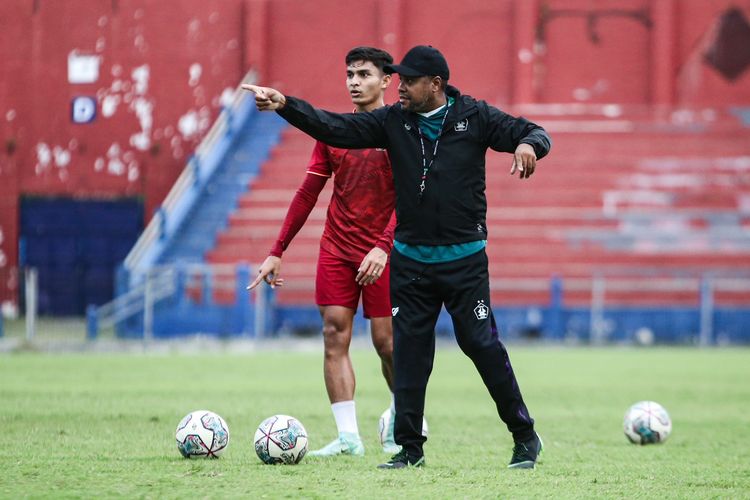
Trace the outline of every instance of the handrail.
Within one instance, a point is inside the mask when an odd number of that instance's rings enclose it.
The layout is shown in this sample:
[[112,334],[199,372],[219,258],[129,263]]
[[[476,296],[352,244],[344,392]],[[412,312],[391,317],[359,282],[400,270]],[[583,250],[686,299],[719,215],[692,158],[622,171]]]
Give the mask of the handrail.
[[172,216],[187,192],[195,185],[196,181],[202,181],[211,174],[200,166],[204,156],[211,151],[231,127],[232,117],[243,105],[248,98],[247,93],[241,90],[241,84],[254,82],[256,78],[255,72],[251,70],[245,76],[235,90],[231,103],[220,114],[209,131],[198,146],[157,211],[133,247],[124,260],[124,267],[130,273],[131,283],[138,280],[141,276],[157,259],[155,248],[160,240],[177,227],[167,227],[168,223],[176,225],[179,221],[172,221]]
[[97,315],[99,324],[104,327],[110,327],[144,310],[145,306],[144,297],[147,286],[151,288],[154,302],[164,299],[174,294],[177,288],[177,274],[174,266],[162,266],[164,267],[153,268],[144,281],[131,289],[126,293],[117,297],[113,300],[97,308]]
[[[588,277],[569,277],[561,278],[564,291],[587,292],[593,290],[597,279],[603,280],[607,291],[622,292],[699,292],[704,280],[710,279],[715,291],[738,292],[750,292],[750,276],[738,277],[693,276],[689,277],[671,276],[644,276],[640,278],[633,276],[609,276],[605,274]],[[541,292],[550,290],[551,277],[527,277],[525,278],[491,278],[490,283],[490,291]],[[219,289],[230,289],[230,285],[222,282],[234,280],[234,266],[230,265],[196,265],[194,269],[204,272],[210,268],[213,278],[213,287]],[[314,291],[314,279],[308,279],[303,279],[288,281],[284,284],[283,291]],[[220,266],[228,267],[226,271],[217,271]]]
[[[636,272],[610,273],[601,271],[590,276],[570,277],[544,277],[493,278],[489,284],[492,292],[511,292],[518,298],[535,298],[525,303],[530,307],[548,307],[554,321],[566,307],[581,307],[581,293],[591,313],[591,338],[601,342],[607,337],[601,322],[606,320],[605,313],[612,307],[633,306],[633,298],[643,297],[645,306],[662,294],[665,299],[658,304],[670,304],[670,296],[682,297],[686,294],[693,294],[700,311],[701,323],[701,344],[711,343],[713,311],[725,301],[731,308],[733,297],[745,298],[750,291],[750,273],[738,272],[737,276],[709,271],[682,274],[666,271],[660,275],[645,267],[640,274]],[[264,301],[273,300],[270,288],[263,285],[250,294],[244,289],[250,277],[250,267],[246,264],[225,264],[186,263],[155,266],[130,290],[109,303],[90,311],[89,338],[96,338],[97,328],[115,325],[134,315],[143,314],[144,339],[151,339],[155,314],[175,314],[153,305],[172,296],[178,308],[193,307],[198,311],[220,305],[224,308],[228,296],[235,295],[231,311],[233,320],[252,330],[260,338],[268,327],[267,320],[277,314],[277,309]],[[314,279],[302,279],[287,282],[282,291],[311,291],[314,286]],[[248,306],[248,297],[254,297],[254,306]],[[565,302],[566,293],[571,293],[570,302]],[[676,304],[685,305],[684,300],[678,298]],[[558,325],[549,327],[554,331],[560,331]]]
[[87,333],[90,339],[96,338],[101,327],[109,328],[140,313],[144,313],[144,339],[149,339],[152,334],[154,306],[157,302],[172,296],[180,290],[184,293],[185,282],[189,287],[196,284],[190,282],[193,276],[199,274],[206,277],[210,290],[237,290],[237,285],[229,287],[227,277],[236,280],[241,266],[245,269],[243,277],[242,289],[247,278],[247,265],[215,264],[194,263],[196,264],[171,264],[152,266],[138,283],[132,285],[128,291],[109,302],[100,306],[89,306],[87,313]]

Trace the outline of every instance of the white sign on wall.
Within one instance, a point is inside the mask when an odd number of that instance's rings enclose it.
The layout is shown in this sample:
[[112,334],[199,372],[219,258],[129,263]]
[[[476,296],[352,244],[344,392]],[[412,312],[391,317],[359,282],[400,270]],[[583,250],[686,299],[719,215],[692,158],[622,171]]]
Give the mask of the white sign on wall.
[[94,83],[98,80],[99,74],[99,68],[101,59],[99,55],[80,54],[76,50],[69,52],[68,59],[68,81],[72,84],[83,84]]

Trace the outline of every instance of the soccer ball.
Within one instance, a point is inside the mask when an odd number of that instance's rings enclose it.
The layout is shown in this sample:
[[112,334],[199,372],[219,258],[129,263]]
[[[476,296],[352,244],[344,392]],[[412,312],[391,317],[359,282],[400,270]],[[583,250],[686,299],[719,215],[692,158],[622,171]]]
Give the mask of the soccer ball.
[[[381,445],[383,446],[387,437],[389,428],[393,415],[390,408],[387,408],[380,417],[378,425],[378,433]],[[428,435],[428,425],[425,418],[423,416],[422,429],[422,435],[427,438]]]
[[650,444],[659,443],[665,441],[671,433],[672,423],[667,411],[658,403],[650,401],[642,401],[631,406],[625,414],[623,426],[626,437],[634,444]]
[[217,414],[206,410],[192,411],[182,419],[176,428],[176,440],[178,449],[184,458],[205,457],[218,458],[225,450],[229,441],[229,429],[225,421]]
[[265,464],[297,464],[302,460],[307,451],[308,442],[306,430],[298,420],[290,416],[284,415],[274,415],[262,421],[254,435],[254,443],[256,454]]

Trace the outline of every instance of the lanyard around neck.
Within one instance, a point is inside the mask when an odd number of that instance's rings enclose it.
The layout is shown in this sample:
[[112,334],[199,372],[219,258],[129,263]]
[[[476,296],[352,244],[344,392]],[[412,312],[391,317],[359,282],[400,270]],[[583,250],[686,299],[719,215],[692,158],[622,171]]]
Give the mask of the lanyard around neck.
[[429,162],[427,162],[423,134],[418,123],[417,125],[417,129],[420,140],[423,170],[419,187],[418,199],[418,203],[421,204],[426,185],[427,175],[435,160],[437,153],[440,137],[441,139],[444,124],[446,120],[449,111],[447,108],[442,119],[438,135],[435,140],[432,156]]

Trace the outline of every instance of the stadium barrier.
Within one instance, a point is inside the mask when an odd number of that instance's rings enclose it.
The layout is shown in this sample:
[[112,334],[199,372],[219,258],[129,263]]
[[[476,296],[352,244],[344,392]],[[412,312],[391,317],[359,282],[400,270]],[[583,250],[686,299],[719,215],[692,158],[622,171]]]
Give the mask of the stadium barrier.
[[[18,307],[16,303],[8,297],[0,296],[0,338],[5,336],[5,319],[15,319],[18,315]],[[7,266],[0,266],[0,283],[7,283],[9,288],[16,289],[16,284],[18,280],[18,268],[14,266],[11,267]],[[0,253],[0,261],[2,261],[3,255],[1,250]]]
[[[491,280],[491,294],[540,296],[539,292],[546,292],[547,299],[509,304],[493,300],[493,308],[502,336],[509,339],[524,340],[544,339],[559,342],[575,342],[595,344],[630,343],[649,345],[655,343],[674,343],[707,346],[721,344],[750,343],[750,334],[745,326],[750,323],[750,311],[746,306],[750,291],[750,275],[706,273],[701,275],[658,275],[649,270],[642,273],[612,274],[600,273],[592,277],[570,278],[520,278]],[[245,289],[252,274],[248,264],[229,265],[186,264],[158,267],[147,273],[145,282],[101,308],[89,308],[88,336],[95,339],[102,328],[113,328],[117,337],[143,339],[170,338],[199,333],[224,338],[258,338],[315,334],[320,331],[320,319],[317,307],[312,304],[287,304],[278,299],[287,291],[313,288],[313,282],[286,283],[277,293],[263,284],[250,293]],[[436,326],[438,335],[452,337],[451,318],[443,310]],[[355,321],[355,335],[367,333],[368,323],[358,314]]]
[[25,324],[26,338],[29,342],[33,339],[36,333],[36,323],[38,308],[37,309],[38,299],[38,269],[31,267],[24,270],[24,279],[25,285],[24,289],[25,303]]
[[[156,266],[146,273],[141,283],[132,287],[112,301],[99,307],[90,306],[87,311],[87,338],[96,339],[104,329],[112,329],[116,337],[149,340],[195,334],[208,334],[220,337],[245,337],[262,338],[271,334],[275,307],[274,298],[267,286],[259,287],[252,293],[245,290],[250,278],[250,268],[247,264],[231,265],[180,264]],[[122,269],[117,278],[119,282],[129,282],[126,270]]]
[[153,316],[155,304],[175,294],[176,288],[175,268],[170,266],[165,268],[156,267],[149,270],[141,283],[133,287],[110,302],[98,307],[92,305],[87,308],[87,338],[92,339],[97,337],[100,328],[112,328],[139,314],[143,314],[143,338],[147,340],[153,338]]

